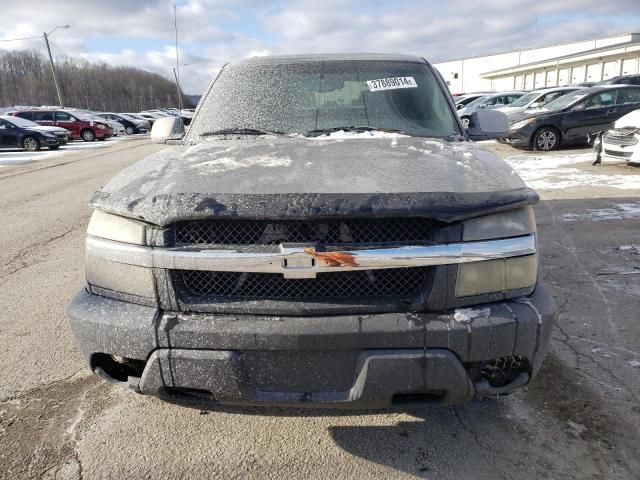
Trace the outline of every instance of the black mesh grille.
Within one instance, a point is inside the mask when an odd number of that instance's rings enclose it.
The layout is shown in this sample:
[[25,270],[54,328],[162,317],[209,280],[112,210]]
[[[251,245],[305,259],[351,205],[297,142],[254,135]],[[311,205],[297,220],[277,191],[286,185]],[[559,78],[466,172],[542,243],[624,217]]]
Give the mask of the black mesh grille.
[[230,299],[317,300],[389,296],[401,296],[414,295],[425,285],[427,268],[400,268],[363,271],[352,271],[318,274],[316,279],[285,279],[281,274],[261,273],[220,272],[185,270],[176,270],[171,273],[180,298],[185,295],[200,297],[224,297]]
[[307,243],[334,244],[357,243],[423,243],[431,241],[434,236],[434,225],[432,220],[419,218],[400,218],[396,219],[353,219],[318,221],[274,221],[222,220],[179,222],[175,228],[176,245],[191,245],[198,244],[263,245],[283,243]]

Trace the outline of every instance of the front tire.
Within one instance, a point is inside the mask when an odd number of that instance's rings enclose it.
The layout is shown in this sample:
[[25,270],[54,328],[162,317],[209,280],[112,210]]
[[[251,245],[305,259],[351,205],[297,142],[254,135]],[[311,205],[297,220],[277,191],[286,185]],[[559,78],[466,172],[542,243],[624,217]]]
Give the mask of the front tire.
[[127,128],[126,126],[125,132],[127,135],[131,135],[135,133],[134,128],[130,126],[128,126]]
[[543,127],[536,131],[533,137],[532,142],[533,149],[537,151],[550,151],[555,150],[559,147],[560,141],[560,136],[559,132],[555,129],[550,127]]
[[28,151],[34,152],[35,151],[39,151],[41,148],[40,142],[37,138],[30,136],[28,136],[23,139],[22,144],[23,148]]
[[90,129],[86,129],[81,132],[81,136],[84,141],[86,142],[90,142],[95,141],[96,137],[95,133],[91,130]]
[[461,122],[463,127],[465,128],[469,128],[470,124],[470,117],[466,116],[462,117],[461,118]]

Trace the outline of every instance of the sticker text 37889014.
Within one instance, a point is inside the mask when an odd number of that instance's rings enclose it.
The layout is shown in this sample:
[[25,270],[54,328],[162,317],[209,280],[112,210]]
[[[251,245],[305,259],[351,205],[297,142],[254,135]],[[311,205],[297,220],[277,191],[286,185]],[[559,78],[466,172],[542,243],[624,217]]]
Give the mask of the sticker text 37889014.
[[394,77],[381,79],[369,80],[367,82],[368,87],[371,92],[375,91],[397,89],[404,88],[417,88],[417,85],[413,76],[408,77]]

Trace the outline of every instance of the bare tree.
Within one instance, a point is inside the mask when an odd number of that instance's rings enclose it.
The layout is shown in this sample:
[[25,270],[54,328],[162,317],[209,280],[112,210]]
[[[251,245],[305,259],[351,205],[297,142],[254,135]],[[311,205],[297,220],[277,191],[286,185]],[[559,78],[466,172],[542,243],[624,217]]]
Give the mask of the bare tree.
[[[85,60],[65,57],[59,57],[55,60],[58,76],[67,106],[87,109],[124,112],[166,107],[178,105],[175,83],[157,74],[126,66],[113,67],[102,63],[92,63]],[[0,52],[0,106],[28,105],[32,106],[47,105],[56,105],[58,101],[47,59],[36,50]],[[192,106],[188,96],[181,92],[184,105]]]

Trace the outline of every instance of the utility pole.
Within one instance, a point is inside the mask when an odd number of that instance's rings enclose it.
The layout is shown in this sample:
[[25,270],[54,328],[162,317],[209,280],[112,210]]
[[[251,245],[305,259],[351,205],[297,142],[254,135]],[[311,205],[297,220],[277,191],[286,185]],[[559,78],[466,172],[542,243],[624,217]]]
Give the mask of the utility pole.
[[181,90],[178,76],[177,71],[175,67],[173,67],[173,71],[175,79],[177,91],[178,99],[178,104],[180,108],[181,111],[182,109],[182,105]]
[[179,82],[180,75],[179,68],[179,63],[178,40],[177,17],[177,6],[174,2],[173,9],[174,7],[174,23],[175,39],[176,61],[176,66],[174,69],[174,75],[176,79],[176,83],[178,90],[178,106],[181,111],[183,107],[182,101],[182,97]]
[[64,102],[61,90],[57,80],[57,77],[49,43],[48,36],[46,32],[44,32],[44,37],[47,49],[54,82],[59,102],[60,107],[64,107]]

